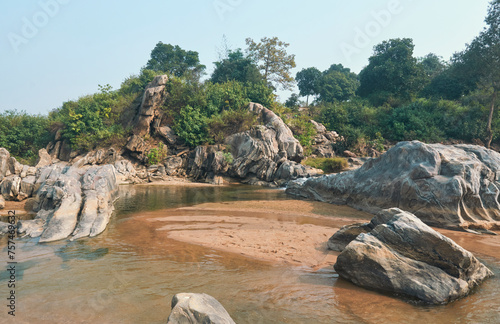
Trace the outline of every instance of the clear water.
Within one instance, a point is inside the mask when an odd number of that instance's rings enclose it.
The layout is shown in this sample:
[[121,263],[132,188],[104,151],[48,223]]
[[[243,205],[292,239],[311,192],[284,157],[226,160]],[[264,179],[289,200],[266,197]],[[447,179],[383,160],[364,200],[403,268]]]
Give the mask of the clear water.
[[[202,292],[212,295],[222,303],[237,323],[500,323],[500,239],[476,237],[466,233],[452,233],[454,239],[478,255],[495,273],[496,277],[487,281],[469,297],[445,306],[433,307],[406,303],[396,298],[365,290],[339,279],[331,267],[313,272],[292,267],[276,265],[168,239],[159,235],[154,226],[137,221],[137,216],[146,211],[156,211],[167,214],[170,209],[208,202],[224,203],[228,201],[255,200],[290,200],[282,191],[243,186],[229,187],[127,187],[121,188],[121,198],[116,202],[117,211],[105,233],[95,238],[79,240],[75,242],[63,241],[40,245],[32,240],[23,239],[17,242],[17,307],[15,320],[7,315],[6,303],[0,303],[0,323],[165,323],[170,311],[170,302],[173,295],[180,292]],[[0,271],[0,297],[4,302],[7,297],[7,271]],[[331,210],[331,217],[336,217],[335,206],[317,204],[319,212],[325,215],[325,210]],[[0,263],[6,265],[6,241],[0,243]]]

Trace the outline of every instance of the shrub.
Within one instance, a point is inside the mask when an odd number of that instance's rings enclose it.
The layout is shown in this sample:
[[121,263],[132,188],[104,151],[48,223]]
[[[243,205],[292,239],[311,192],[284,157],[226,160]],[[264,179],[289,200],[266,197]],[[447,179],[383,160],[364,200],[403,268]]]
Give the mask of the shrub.
[[348,164],[346,159],[342,158],[309,158],[302,162],[302,163],[311,167],[323,170],[325,174],[331,173],[335,173],[340,172],[348,168]]
[[210,138],[216,143],[223,143],[224,139],[228,136],[236,133],[243,132],[250,129],[257,121],[256,115],[250,112],[245,110],[232,111],[228,110],[230,111],[225,111],[221,114],[213,116],[208,122],[208,133]]
[[193,107],[187,105],[181,109],[174,119],[173,129],[179,137],[185,141],[187,145],[191,147],[195,147],[199,145],[204,144],[209,142],[207,119],[200,111],[199,108]]
[[166,154],[164,145],[161,141],[158,146],[150,149],[147,154],[147,162],[149,165],[153,165],[160,164],[166,158]]

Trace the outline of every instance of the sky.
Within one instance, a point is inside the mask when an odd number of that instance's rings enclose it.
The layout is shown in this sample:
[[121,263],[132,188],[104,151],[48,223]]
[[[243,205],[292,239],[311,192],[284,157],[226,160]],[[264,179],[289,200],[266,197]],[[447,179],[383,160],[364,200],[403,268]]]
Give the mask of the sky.
[[[218,60],[224,36],[230,49],[246,48],[245,39],[249,37],[257,41],[264,37],[276,37],[290,44],[286,52],[295,55],[296,66],[292,75],[304,68],[314,67],[324,71],[332,64],[340,63],[357,73],[366,65],[375,45],[392,38],[412,38],[415,46],[414,56],[420,57],[432,52],[448,60],[452,54],[463,49],[485,26],[484,19],[487,13],[489,0],[327,0],[193,0],[189,1],[155,0],[134,1],[128,0],[21,0],[0,2],[0,113],[14,109],[34,114],[46,114],[69,100],[98,91],[98,85],[110,84],[116,90],[125,78],[138,73],[148,61],[151,51],[159,41],[199,52],[201,63],[207,66],[207,78],[213,70],[213,62]],[[279,91],[280,100],[285,101],[291,92]]]

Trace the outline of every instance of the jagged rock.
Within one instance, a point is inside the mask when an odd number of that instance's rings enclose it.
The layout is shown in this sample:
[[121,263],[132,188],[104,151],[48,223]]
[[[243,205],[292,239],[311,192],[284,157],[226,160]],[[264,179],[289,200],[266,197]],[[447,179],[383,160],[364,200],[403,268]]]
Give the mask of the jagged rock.
[[3,179],[0,185],[0,192],[6,200],[21,200],[25,199],[22,196],[18,197],[20,193],[21,181],[21,177],[20,177],[16,175],[9,175]]
[[500,154],[492,150],[472,145],[455,145],[427,144],[415,141],[399,143],[380,157],[368,160],[363,166],[356,170],[309,179],[305,181],[289,184],[287,192],[294,195],[340,204],[345,204],[372,213],[395,206],[411,212],[428,224],[434,226],[452,228],[500,228],[500,206],[498,198],[500,193]]
[[319,134],[323,134],[327,132],[327,130],[325,126],[324,125],[313,120],[310,120],[310,124],[311,122],[315,128],[316,132]]
[[0,195],[0,209],[4,209],[5,207],[5,201],[2,195]]
[[185,165],[184,160],[182,157],[178,156],[170,156],[172,157],[167,157],[165,163],[164,163],[166,171],[166,173],[170,176],[176,176],[181,175],[185,173]]
[[225,147],[222,145],[212,145],[210,146],[197,146],[193,154],[190,172],[189,173],[190,176],[196,179],[207,179],[210,183],[214,177],[218,175],[228,172],[229,164],[224,155],[223,151]]
[[314,145],[313,148],[313,154],[319,157],[330,158],[332,158],[336,156],[335,151],[333,144],[329,143],[325,144],[319,145]]
[[167,321],[167,324],[185,324],[189,323],[194,324],[233,324],[235,323],[221,304],[214,298],[206,294],[180,293],[174,296],[171,303],[172,311]]
[[120,161],[116,161],[114,165],[116,170],[116,175],[118,184],[127,183],[134,183],[138,182],[138,180],[136,170],[130,161],[126,160],[118,160]]
[[0,181],[2,181],[5,176],[6,176],[8,171],[10,172],[9,168],[9,164],[10,154],[5,148],[0,148]]
[[52,159],[51,155],[49,155],[46,149],[40,149],[38,153],[39,156],[38,161],[35,168],[41,168],[49,165],[52,163]]
[[167,143],[171,145],[175,145],[177,143],[178,139],[177,135],[175,133],[170,127],[166,126],[161,126],[163,127],[157,127],[156,130],[159,135],[164,139],[165,139]]
[[274,137],[273,144],[277,144],[277,148],[278,152],[285,152],[288,160],[299,162],[304,158],[303,149],[298,140],[294,137],[292,132],[282,119],[273,112],[260,104],[254,103],[249,103],[248,110],[256,114],[257,114],[260,124],[274,131]]
[[344,226],[331,237],[328,239],[327,245],[329,249],[335,251],[342,252],[348,244],[356,238],[359,234],[363,233],[367,233],[373,229],[368,223],[359,223],[355,224],[349,225]]
[[147,149],[147,145],[145,141],[139,136],[135,135],[132,135],[129,139],[125,147],[127,149],[132,152],[140,154],[143,154]]
[[70,144],[65,140],[63,140],[61,145],[58,157],[59,160],[64,161],[70,161],[71,159],[72,150]]
[[83,191],[83,206],[78,223],[72,234],[72,239],[76,239],[87,236],[92,237],[97,236],[105,230],[111,216],[113,209],[113,203],[117,195],[118,186],[115,172],[115,168],[111,165],[106,165],[99,167],[92,167],[83,175],[81,187]]
[[10,157],[9,162],[9,167],[11,174],[17,175],[21,175],[24,165],[17,161],[17,159],[13,157]]
[[144,93],[142,102],[138,112],[136,125],[134,129],[134,134],[140,136],[144,136],[150,133],[150,128],[153,121],[155,117],[159,115],[160,111],[159,109],[163,103],[165,99],[165,86],[169,78],[165,75],[161,75],[155,77],[151,83],[147,86]]
[[334,267],[341,277],[363,287],[391,292],[417,298],[427,303],[434,304],[444,304],[465,296],[475,287],[487,278],[494,274],[480,262],[469,252],[458,246],[455,242],[433,230],[412,214],[396,208],[380,211],[374,222],[379,224],[368,233],[362,233],[349,243],[338,257]]
[[10,224],[5,222],[1,222],[0,220],[0,237],[8,233],[9,232],[9,228]]
[[356,158],[357,156],[356,154],[348,150],[345,150],[343,153],[344,156],[351,158]]

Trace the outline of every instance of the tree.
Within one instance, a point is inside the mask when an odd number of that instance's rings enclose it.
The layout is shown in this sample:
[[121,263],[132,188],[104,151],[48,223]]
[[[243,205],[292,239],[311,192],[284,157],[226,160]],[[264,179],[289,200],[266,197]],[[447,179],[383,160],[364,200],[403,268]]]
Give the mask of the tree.
[[292,108],[290,109],[295,109],[299,108],[300,104],[299,95],[295,94],[297,93],[292,93],[290,97],[285,101],[285,107]]
[[215,69],[211,77],[211,81],[215,83],[223,83],[229,81],[238,81],[244,83],[246,82],[257,83],[265,81],[257,66],[251,58],[245,57],[240,48],[235,51],[227,50],[227,57],[218,62],[214,62],[215,66]]
[[488,26],[471,42],[464,51],[455,55],[454,60],[463,70],[469,77],[477,82],[477,87],[488,94],[490,98],[489,103],[489,112],[487,126],[487,138],[486,145],[489,149],[493,138],[493,133],[491,127],[496,105],[498,105],[500,86],[500,0],[493,0],[490,4],[487,16],[485,20]]
[[314,95],[318,94],[317,87],[317,82],[320,77],[321,79],[321,73],[318,69],[314,67],[303,69],[296,74],[296,79],[298,88],[301,96],[306,96],[306,106],[308,106],[308,100],[310,95]]
[[178,45],[174,46],[170,44],[166,44],[159,42],[151,52],[151,56],[145,67],[145,69],[164,72],[171,74],[178,77],[193,77],[197,79],[201,76],[206,66],[200,64],[198,51],[186,51],[179,47]]
[[414,47],[412,39],[406,38],[402,39],[391,39],[375,46],[374,53],[369,59],[369,64],[359,74],[360,85],[358,92],[360,96],[369,98],[379,104],[386,103],[388,99],[393,98],[405,101],[409,101],[417,92],[423,88],[425,79],[423,68],[417,64],[417,59],[413,57],[413,53]]
[[342,64],[332,64],[329,69],[323,72],[321,76],[316,82],[316,90],[319,95],[319,99],[325,102],[344,101],[348,100],[355,95],[355,93],[359,85],[359,83],[356,73],[351,72],[349,68],[344,68]]
[[295,61],[295,55],[288,55],[286,49],[290,44],[281,41],[276,37],[271,38],[263,37],[260,43],[255,43],[251,38],[247,38],[246,40],[248,56],[256,62],[266,82],[274,86],[278,86],[284,90],[291,89],[294,80],[290,70],[296,66]]
[[431,80],[443,72],[446,68],[446,64],[441,57],[433,53],[430,53],[424,57],[418,59],[418,62],[422,67],[426,76]]

